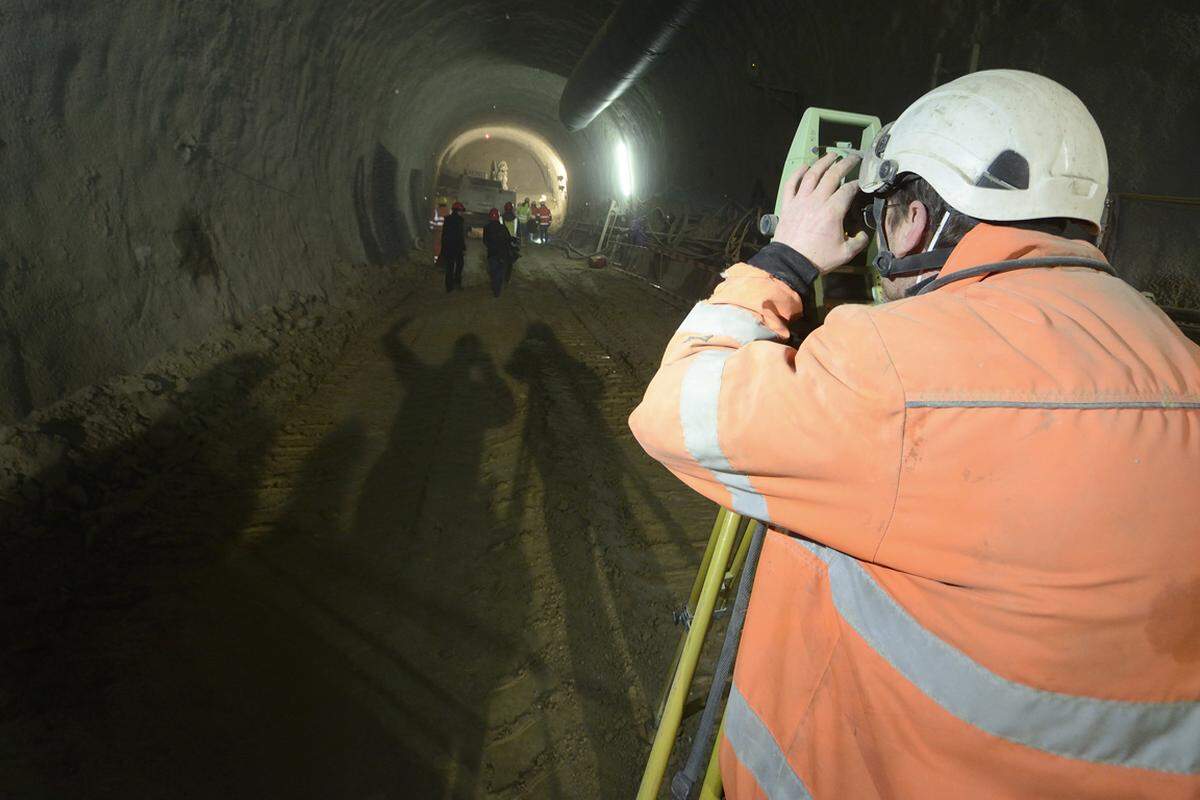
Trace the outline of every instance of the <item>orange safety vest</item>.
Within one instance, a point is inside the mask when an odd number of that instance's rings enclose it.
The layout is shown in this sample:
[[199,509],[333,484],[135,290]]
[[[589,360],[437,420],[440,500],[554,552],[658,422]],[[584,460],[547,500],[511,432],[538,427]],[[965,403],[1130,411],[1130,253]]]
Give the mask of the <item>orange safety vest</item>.
[[[1080,267],[1034,268],[965,279],[924,295],[880,306],[841,306],[796,350],[785,343],[789,324],[801,313],[801,300],[787,285],[748,265],[736,265],[708,302],[697,305],[680,327],[630,424],[643,447],[689,485],[722,505],[771,524],[756,577],[726,713],[720,764],[729,798],[1200,798],[1200,352],[1156,306],[1114,276]],[[1092,245],[1020,229],[979,225],[955,248],[941,275],[1010,258],[1102,256]]]

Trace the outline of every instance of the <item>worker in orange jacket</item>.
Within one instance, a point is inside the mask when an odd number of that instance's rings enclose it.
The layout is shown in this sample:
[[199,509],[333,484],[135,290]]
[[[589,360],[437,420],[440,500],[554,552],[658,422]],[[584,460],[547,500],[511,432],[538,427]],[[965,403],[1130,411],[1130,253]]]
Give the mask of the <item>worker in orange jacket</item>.
[[545,244],[548,240],[548,230],[552,221],[552,213],[543,199],[540,204],[533,212],[537,222],[538,228],[538,243]]
[[[1200,352],[1156,306],[1115,276],[1094,242],[1107,192],[1107,158],[1098,126],[1078,98],[1050,79],[1024,72],[997,70],[970,74],[927,93],[884,130],[863,158],[859,180],[840,185],[860,163],[827,156],[789,183],[774,243],[727,272],[725,281],[683,321],[630,424],[642,446],[691,487],[726,507],[769,524],[725,714],[721,766],[728,798],[1200,798]],[[842,221],[857,191],[869,192],[888,304],[838,306],[798,349],[787,342],[811,282],[862,252],[868,236],[845,237]]]

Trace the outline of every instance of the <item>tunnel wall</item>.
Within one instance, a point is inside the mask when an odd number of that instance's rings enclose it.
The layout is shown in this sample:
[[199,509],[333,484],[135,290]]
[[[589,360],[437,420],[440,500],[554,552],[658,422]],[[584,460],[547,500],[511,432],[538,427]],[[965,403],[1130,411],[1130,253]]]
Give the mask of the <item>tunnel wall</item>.
[[301,2],[190,3],[183,0],[133,0],[124,4],[51,0],[0,9],[0,226],[0,422],[12,421],[85,385],[133,368],[294,292],[324,296],[337,291],[336,264],[382,264],[402,259],[423,233],[436,155],[455,132],[483,119],[535,128],[580,167],[571,176],[577,188],[598,172],[581,153],[604,136],[605,125],[571,138],[554,119],[563,77],[543,67],[570,68],[568,53],[583,47],[608,10],[603,2],[554,27],[539,13],[519,30],[555,41],[538,52],[548,63],[518,66],[514,23],[501,10],[433,3]]
[[0,375],[3,415],[12,419],[77,387],[138,364],[165,348],[197,338],[219,321],[235,321],[257,305],[269,304],[284,287],[319,290],[336,258],[350,254],[349,241],[330,224],[331,207],[313,188],[330,180],[329,148],[305,116],[337,104],[337,57],[320,25],[277,26],[267,5],[230,5],[219,11],[203,4],[143,2],[124,3],[117,13],[109,4],[58,2],[27,4],[24,14],[7,13],[2,28],[4,139],[3,157],[6,179],[0,187],[0,323],[4,330]]

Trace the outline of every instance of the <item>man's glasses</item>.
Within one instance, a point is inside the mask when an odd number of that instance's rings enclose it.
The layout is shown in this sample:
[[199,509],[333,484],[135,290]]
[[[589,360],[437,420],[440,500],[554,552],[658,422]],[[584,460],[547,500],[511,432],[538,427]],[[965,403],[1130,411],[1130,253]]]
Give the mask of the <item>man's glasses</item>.
[[[874,232],[876,229],[876,223],[873,204],[865,206],[862,210],[862,217],[865,230]],[[881,217],[885,218],[887,209],[901,205],[897,203],[886,203],[881,210]]]

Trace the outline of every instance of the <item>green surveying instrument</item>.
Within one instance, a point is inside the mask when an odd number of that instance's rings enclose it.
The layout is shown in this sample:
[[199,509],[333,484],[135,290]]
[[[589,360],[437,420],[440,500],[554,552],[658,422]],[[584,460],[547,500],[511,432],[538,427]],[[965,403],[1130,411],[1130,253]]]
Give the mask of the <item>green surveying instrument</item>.
[[[868,115],[811,107],[803,115],[787,157],[778,190],[774,214],[765,214],[760,221],[760,233],[771,237],[778,223],[788,182],[801,166],[810,165],[830,151],[842,157],[862,154],[871,147],[882,126],[879,118]],[[805,312],[811,323],[820,324],[830,307],[845,302],[876,302],[880,300],[877,274],[871,264],[877,250],[873,236],[866,251],[852,262],[815,281],[812,302]],[[865,228],[861,219],[865,206],[861,196],[851,207],[844,221],[845,232],[849,237]]]
[[[702,715],[687,762],[671,781],[670,796],[673,800],[719,800],[723,795],[718,753],[724,725],[723,713],[758,556],[765,533],[764,524],[721,507],[718,513],[687,603],[674,617],[685,628],[677,648],[669,681],[662,694],[654,721],[657,728],[637,796],[638,800],[653,800],[658,797],[683,720],[702,709]],[[814,107],[804,112],[784,164],[774,214],[763,215],[759,231],[770,237],[777,226],[789,178],[804,164],[810,165],[827,152],[854,155],[869,149],[882,126],[878,117]],[[874,242],[864,255],[815,282],[811,302],[806,304],[806,320],[811,328],[821,324],[829,308],[844,302],[878,302],[878,277],[869,265],[874,254]],[[692,683],[713,618],[729,612],[726,634],[706,699],[690,698]],[[849,236],[862,229],[862,205],[852,207],[844,227]]]

